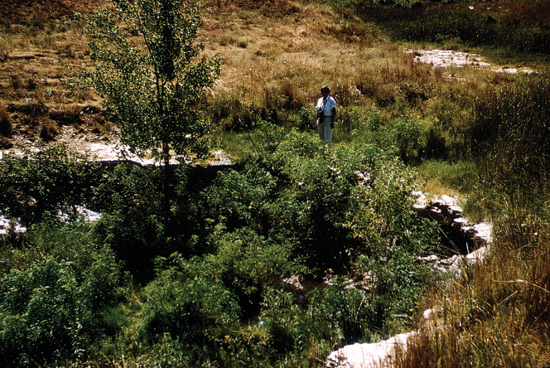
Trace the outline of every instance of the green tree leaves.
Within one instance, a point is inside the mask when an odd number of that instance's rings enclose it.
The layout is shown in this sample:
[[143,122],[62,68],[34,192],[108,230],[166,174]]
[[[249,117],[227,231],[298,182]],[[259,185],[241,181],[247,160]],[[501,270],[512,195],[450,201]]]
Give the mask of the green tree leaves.
[[90,21],[88,29],[92,37],[89,44],[92,59],[96,62],[94,70],[82,73],[84,84],[95,88],[99,94],[105,98],[104,104],[112,114],[113,121],[120,129],[121,140],[135,153],[143,155],[149,152],[166,166],[174,154],[191,156],[205,152],[204,136],[208,133],[209,125],[203,107],[206,90],[212,87],[220,72],[220,57],[198,57],[204,45],[197,41],[197,32],[200,25],[200,17],[197,7],[182,0],[121,0],[115,1],[116,9],[101,11]]

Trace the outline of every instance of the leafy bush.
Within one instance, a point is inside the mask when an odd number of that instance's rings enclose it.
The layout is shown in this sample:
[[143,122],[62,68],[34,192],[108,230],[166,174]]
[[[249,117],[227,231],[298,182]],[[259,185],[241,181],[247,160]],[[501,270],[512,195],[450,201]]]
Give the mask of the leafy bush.
[[267,239],[250,230],[238,230],[233,233],[220,234],[217,238],[217,252],[205,257],[203,267],[211,272],[213,277],[221,282],[237,299],[240,310],[239,314],[242,319],[246,320],[257,316],[263,299],[263,293],[266,288],[282,286],[282,278],[300,269],[292,260],[292,246],[283,239]]
[[344,344],[354,342],[361,340],[366,341],[370,340],[371,336],[370,328],[375,328],[376,324],[370,324],[374,321],[378,324],[383,321],[377,313],[372,308],[371,300],[372,298],[371,293],[367,290],[355,288],[345,288],[343,280],[339,280],[335,285],[313,292],[312,301],[310,304],[311,314],[324,323],[329,330],[333,330],[338,336],[339,342]]
[[307,264],[319,272],[328,267],[340,268],[348,262],[350,251],[368,248],[375,250],[377,245],[386,243],[386,237],[404,230],[415,221],[410,206],[410,192],[414,184],[413,176],[392,155],[372,146],[339,147],[333,150],[326,150],[321,142],[307,134],[292,132],[283,141],[270,141],[271,145],[277,147],[273,153],[264,155],[264,160],[248,164],[241,172],[231,171],[220,176],[213,187],[204,193],[209,211],[205,216],[223,224],[230,230],[246,227],[272,239],[286,239],[294,243],[294,253],[307,260]]
[[[312,316],[304,310],[305,300],[303,294],[297,303],[294,293],[278,288],[272,287],[265,290],[259,322],[259,326],[266,329],[269,335],[269,346],[272,350],[272,354],[285,354],[295,350],[301,351],[307,347],[311,341],[311,337],[315,334],[311,329],[313,320]],[[316,337],[320,339],[324,336],[317,335]]]
[[268,206],[270,200],[276,196],[277,182],[277,178],[268,171],[257,165],[250,165],[241,172],[234,171],[232,170],[219,176],[216,181],[216,185],[206,190],[204,195],[209,207],[208,216],[222,221],[230,230],[246,226],[259,230],[263,227],[268,226],[269,217]]
[[220,281],[208,276],[209,269],[202,269],[200,262],[186,261],[175,254],[168,260],[172,265],[164,269],[154,281],[147,286],[144,291],[146,303],[142,316],[141,334],[146,341],[153,342],[160,342],[164,334],[168,334],[172,340],[178,341],[180,346],[186,351],[187,364],[199,366],[210,358],[214,358],[217,351],[217,341],[227,334],[231,328],[235,328],[238,320],[238,305],[232,293],[224,287]]
[[[163,181],[161,170],[126,163],[104,171],[91,188],[94,196],[88,201],[104,212],[102,218],[90,228],[52,226],[52,232],[38,227],[24,238],[32,247],[23,256],[17,251],[7,260],[7,271],[0,283],[0,291],[6,294],[16,286],[25,292],[9,294],[19,297],[0,312],[8,328],[2,337],[7,358],[20,363],[32,358],[42,364],[63,364],[66,360],[77,361],[101,351],[112,355],[147,355],[139,364],[187,366],[271,366],[279,364],[305,365],[314,344],[328,348],[342,342],[375,338],[396,328],[392,315],[409,314],[426,279],[413,257],[435,248],[437,237],[430,225],[418,221],[411,207],[411,192],[415,184],[413,172],[390,150],[366,144],[329,149],[310,133],[290,132],[260,120],[255,131],[246,132],[256,152],[234,169],[220,170],[215,180],[192,178],[193,172],[182,166],[175,172],[168,216],[163,216],[163,203],[157,192]],[[119,307],[122,263],[144,287],[135,303]],[[296,275],[317,287],[325,272],[337,273],[336,283],[321,290],[290,291],[283,279]],[[369,288],[347,288],[350,278],[359,278],[371,274]],[[372,130],[387,131],[375,116],[366,123]],[[31,352],[34,336],[42,342],[38,349]],[[35,331],[30,338],[21,331]],[[358,119],[351,108],[350,119]],[[122,328],[125,319],[133,321]],[[44,335],[54,329],[60,333]],[[28,159],[28,167],[37,163]],[[34,276],[46,274],[40,281]],[[44,177],[56,176],[47,171]]]
[[265,290],[273,287],[280,288],[282,284],[282,276],[290,273],[294,266],[290,258],[290,250],[283,244],[265,239],[251,231],[237,231],[229,234],[219,229],[211,235],[212,241],[216,242],[216,251],[201,258],[186,260],[176,252],[171,257],[158,260],[160,272],[158,277],[143,290],[146,303],[142,316],[141,334],[143,339],[152,343],[159,343],[168,335],[171,340],[186,351],[186,361],[189,366],[200,366],[210,360],[228,363],[245,362],[254,363],[262,357],[266,358],[271,354],[267,348],[270,337],[258,330],[242,327],[240,321],[248,321],[258,316],[263,301]]
[[55,214],[60,212],[65,213],[73,217],[77,215],[77,205],[85,205],[90,202],[92,196],[91,187],[97,184],[102,175],[99,165],[86,161],[86,156],[71,151],[64,145],[53,145],[39,152],[25,152],[22,156],[12,155],[5,155],[0,162],[0,185],[3,189],[0,193],[0,207],[7,216],[19,219],[24,224],[39,223],[46,211]]
[[406,163],[412,163],[417,162],[422,157],[425,145],[425,139],[426,133],[424,130],[422,125],[416,121],[405,117],[401,117],[392,121],[388,124],[385,138],[389,140],[386,144],[391,145],[395,145],[398,149],[401,159]]
[[[367,118],[363,118],[359,117],[357,112],[352,109],[352,122],[349,130],[351,130],[350,137],[356,142],[364,142],[368,144],[376,146],[389,153],[394,153],[398,155],[405,164],[416,164],[422,161],[424,158],[439,154],[446,154],[446,146],[441,134],[436,134],[433,128],[428,129],[420,122],[405,115],[400,116],[392,119],[386,118],[382,118],[379,111],[375,111]],[[349,119],[345,115],[342,119]]]
[[149,280],[153,274],[153,259],[160,254],[166,256],[173,252],[167,245],[169,241],[167,227],[168,220],[162,216],[162,204],[161,198],[158,194],[162,185],[162,176],[160,170],[153,168],[145,168],[131,164],[119,164],[112,171],[106,172],[102,181],[95,189],[96,195],[94,199],[97,206],[103,209],[102,217],[93,228],[99,243],[107,244],[113,249],[119,259],[124,262],[126,269],[130,271],[138,281]]
[[302,107],[299,111],[289,116],[287,120],[287,125],[293,128],[296,128],[303,131],[311,129],[312,126],[315,126],[316,122],[316,110],[312,107]]
[[[372,145],[340,146],[330,150],[312,135],[292,131],[285,134],[276,127],[262,122],[262,128],[254,137],[258,154],[239,169],[219,173],[212,186],[202,192],[201,217],[206,219],[204,231],[197,242],[209,249],[200,262],[201,272],[189,272],[187,278],[206,278],[230,292],[238,308],[239,320],[249,323],[225,337],[223,344],[229,353],[224,360],[233,364],[266,364],[289,359],[298,364],[299,357],[314,344],[331,344],[374,338],[399,328],[393,315],[406,315],[415,309],[418,296],[427,279],[421,268],[413,262],[415,256],[437,249],[438,233],[432,224],[418,221],[412,209],[411,191],[415,184],[414,175],[395,155],[393,150],[385,151]],[[315,284],[329,269],[340,276],[337,284],[322,290],[310,291],[306,289],[293,293],[285,291],[282,278],[297,274]],[[369,289],[343,288],[351,276],[361,278],[365,274],[371,275]],[[377,121],[370,124],[379,130]],[[252,341],[257,343],[256,349],[251,347]]]
[[105,311],[115,306],[120,301],[122,281],[120,270],[111,251],[107,248],[100,248],[94,245],[88,229],[80,225],[67,225],[60,227],[51,222],[37,227],[27,235],[30,248],[26,251],[28,262],[15,263],[13,259],[7,260],[12,266],[10,271],[0,277],[0,351],[2,366],[15,367],[33,365],[59,365],[69,359],[74,360],[84,359],[93,350],[93,346],[108,333],[113,333],[118,328],[103,318]]
[[407,239],[394,238],[394,247],[380,247],[377,254],[363,254],[358,256],[353,265],[355,274],[360,275],[361,283],[355,284],[352,279],[337,276],[326,288],[315,290],[310,294],[309,313],[315,317],[318,328],[327,336],[336,333],[338,342],[342,344],[360,341],[374,341],[404,327],[408,322],[394,317],[408,315],[417,308],[419,297],[429,278],[425,270],[414,263],[414,259],[411,255],[422,253],[429,246],[435,246],[437,237],[436,229],[430,224],[412,226],[411,238]]

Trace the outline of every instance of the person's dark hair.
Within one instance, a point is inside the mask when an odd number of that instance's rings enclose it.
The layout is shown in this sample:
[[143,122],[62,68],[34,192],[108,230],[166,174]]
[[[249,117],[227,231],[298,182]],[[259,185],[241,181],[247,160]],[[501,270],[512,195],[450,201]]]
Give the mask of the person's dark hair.
[[330,89],[327,85],[323,85],[321,88],[321,92],[327,91],[325,92],[330,93]]

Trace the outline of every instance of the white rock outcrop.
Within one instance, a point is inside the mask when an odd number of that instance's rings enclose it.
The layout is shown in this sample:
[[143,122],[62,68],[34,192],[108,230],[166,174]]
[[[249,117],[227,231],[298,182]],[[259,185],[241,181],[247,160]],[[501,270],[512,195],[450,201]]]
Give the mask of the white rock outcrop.
[[[414,62],[432,65],[435,68],[461,68],[466,66],[470,66],[478,68],[487,68],[491,66],[491,64],[485,61],[480,55],[452,50],[446,50],[436,49],[430,50],[410,49],[405,52],[413,55]],[[525,67],[505,67],[493,67],[491,71],[498,73],[516,74],[520,73],[527,74],[535,73],[535,70]],[[454,78],[453,73],[448,77]]]
[[357,343],[352,345],[345,346],[331,353],[328,358],[326,366],[330,368],[359,368],[390,367],[392,359],[398,345],[401,351],[405,350],[408,339],[416,334],[416,330],[415,331],[395,335],[385,340],[376,343],[364,344]]

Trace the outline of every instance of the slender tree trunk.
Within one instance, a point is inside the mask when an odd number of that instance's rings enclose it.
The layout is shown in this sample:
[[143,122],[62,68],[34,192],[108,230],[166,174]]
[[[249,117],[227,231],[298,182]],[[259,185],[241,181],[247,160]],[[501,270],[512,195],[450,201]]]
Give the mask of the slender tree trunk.
[[170,153],[168,144],[164,144],[163,149],[163,180],[162,207],[165,226],[167,225],[170,218],[170,198],[171,192],[170,188],[171,182]]

